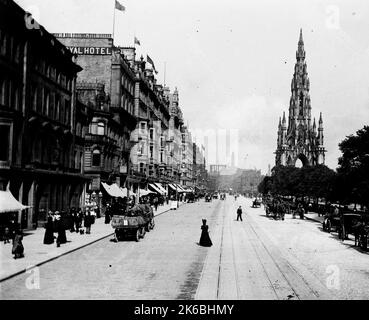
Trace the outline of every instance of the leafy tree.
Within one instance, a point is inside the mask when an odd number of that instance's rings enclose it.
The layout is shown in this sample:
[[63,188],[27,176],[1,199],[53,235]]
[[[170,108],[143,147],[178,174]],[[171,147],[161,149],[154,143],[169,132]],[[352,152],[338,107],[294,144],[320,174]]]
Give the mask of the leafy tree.
[[337,170],[339,175],[338,184],[335,190],[343,196],[344,201],[349,202],[349,201],[366,205],[367,207],[369,204],[369,126],[364,126],[364,128],[357,131],[355,135],[347,136],[339,145],[342,155],[339,159],[339,167]]

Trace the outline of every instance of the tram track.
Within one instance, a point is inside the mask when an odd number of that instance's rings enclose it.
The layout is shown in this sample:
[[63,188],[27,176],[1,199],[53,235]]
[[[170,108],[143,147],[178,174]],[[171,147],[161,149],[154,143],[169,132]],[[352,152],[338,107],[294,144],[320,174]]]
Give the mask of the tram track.
[[[321,296],[318,291],[313,288],[310,283],[313,278],[312,276],[309,282],[304,276],[289,260],[290,257],[285,255],[276,245],[269,240],[268,242],[265,234],[263,238],[260,233],[263,230],[256,231],[260,227],[255,224],[251,216],[247,216],[246,219],[247,223],[243,225],[243,229],[246,234],[249,229],[258,240],[258,242],[262,247],[265,252],[273,262],[275,266],[279,271],[279,273],[287,283],[294,296],[299,300],[306,299],[321,299]],[[270,280],[270,276],[268,272],[264,267],[262,259],[260,262],[263,266],[266,275]],[[275,291],[280,298],[285,299],[281,293],[277,291]],[[252,242],[256,254],[258,249],[256,247]],[[257,255],[260,260],[260,256],[258,253]],[[320,289],[326,289],[321,287]]]
[[214,283],[213,289],[217,290],[214,298],[223,300],[228,299],[265,299],[294,300],[313,300],[322,298],[319,293],[304,276],[299,267],[290,262],[283,252],[263,233],[248,214],[244,216],[244,221],[236,224],[232,223],[232,217],[235,213],[239,202],[232,203],[224,201],[221,208],[221,215],[218,219],[218,232],[222,234],[217,236],[218,246],[213,249],[217,250],[217,259],[212,253],[211,263],[216,264],[212,267],[204,265],[205,272],[216,273],[216,288]]

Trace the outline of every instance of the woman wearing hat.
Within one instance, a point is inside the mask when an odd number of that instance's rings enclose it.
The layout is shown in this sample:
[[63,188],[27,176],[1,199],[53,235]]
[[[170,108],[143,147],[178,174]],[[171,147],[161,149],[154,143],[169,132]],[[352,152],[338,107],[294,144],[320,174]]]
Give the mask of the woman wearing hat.
[[212,242],[209,235],[208,228],[209,228],[208,225],[206,225],[207,220],[205,219],[202,220],[203,224],[201,227],[202,231],[199,243],[200,246],[209,247],[213,246],[212,245]]
[[49,215],[48,218],[47,222],[45,226],[44,244],[53,244],[54,242],[54,232],[53,219],[51,215]]

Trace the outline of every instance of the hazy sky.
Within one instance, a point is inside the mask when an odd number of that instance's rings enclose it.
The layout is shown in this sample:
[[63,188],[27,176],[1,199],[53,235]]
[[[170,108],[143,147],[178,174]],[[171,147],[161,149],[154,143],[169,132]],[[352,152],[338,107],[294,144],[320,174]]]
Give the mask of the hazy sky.
[[[191,130],[237,130],[239,138],[238,151],[238,167],[261,169],[263,173],[267,171],[268,163],[274,166],[278,120],[284,111],[289,112],[290,88],[300,27],[303,31],[310,84],[312,115],[317,118],[322,111],[325,131],[326,163],[331,168],[337,168],[337,159],[340,155],[337,143],[369,122],[369,4],[367,0],[335,1],[310,1],[287,0],[282,1],[204,0],[119,0],[126,8],[126,12],[116,11],[115,44],[123,46],[133,45],[134,34],[142,42],[137,54],[149,54],[159,71],[158,78],[161,83],[164,78],[164,63],[166,62],[166,84],[173,88],[178,87],[182,110]],[[30,10],[49,32],[88,33],[112,33],[114,0],[16,0],[22,7]],[[225,162],[222,152],[219,156],[219,163]],[[212,153],[209,163],[215,163],[215,157]]]

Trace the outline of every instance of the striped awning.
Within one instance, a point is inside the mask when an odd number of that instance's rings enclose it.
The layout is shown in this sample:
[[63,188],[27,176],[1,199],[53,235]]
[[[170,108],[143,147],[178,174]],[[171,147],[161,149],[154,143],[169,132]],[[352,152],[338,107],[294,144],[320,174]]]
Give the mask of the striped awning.
[[153,184],[149,184],[149,187],[153,189],[153,190],[159,194],[163,194],[163,193],[157,186]]
[[167,190],[163,187],[161,183],[155,183],[155,184],[159,189],[160,190],[164,193],[162,194],[167,194],[168,193]]

